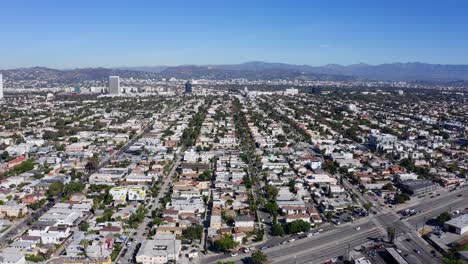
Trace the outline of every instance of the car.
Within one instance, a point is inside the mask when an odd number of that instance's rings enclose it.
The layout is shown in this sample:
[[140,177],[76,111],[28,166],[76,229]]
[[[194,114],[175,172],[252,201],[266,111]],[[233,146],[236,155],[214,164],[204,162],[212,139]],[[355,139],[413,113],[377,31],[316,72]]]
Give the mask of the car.
[[307,237],[311,237],[315,234],[312,233],[309,233],[308,232]]
[[361,229],[361,228],[359,226],[354,229],[358,231]]
[[458,194],[457,197],[462,197],[462,194]]
[[414,252],[418,254],[422,253],[421,252],[420,250],[416,249],[414,249]]
[[305,232],[300,231],[302,232],[298,232],[297,235],[301,235]]
[[233,251],[230,255],[232,256],[230,257],[234,257],[238,255],[238,253],[234,252]]
[[399,249],[397,249],[395,250],[399,253],[401,253],[403,252]]
[[288,240],[290,243],[294,242],[295,240],[296,239],[292,238]]
[[324,229],[319,229],[318,232],[322,232],[323,230]]
[[259,249],[261,250],[265,250],[269,248],[268,246],[264,246]]

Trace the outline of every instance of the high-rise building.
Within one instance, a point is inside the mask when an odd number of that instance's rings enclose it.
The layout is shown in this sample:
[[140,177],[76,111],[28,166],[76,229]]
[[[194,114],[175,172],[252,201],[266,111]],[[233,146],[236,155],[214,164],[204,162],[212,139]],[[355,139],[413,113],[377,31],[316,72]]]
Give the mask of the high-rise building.
[[3,98],[3,77],[0,73],[0,100],[4,99]]
[[121,94],[120,81],[119,76],[110,76],[109,79],[109,94],[115,95],[119,95]]
[[1,73],[0,76],[0,100],[3,99],[4,95],[3,92],[3,77]]
[[188,94],[192,93],[192,85],[188,80],[185,84],[185,93]]

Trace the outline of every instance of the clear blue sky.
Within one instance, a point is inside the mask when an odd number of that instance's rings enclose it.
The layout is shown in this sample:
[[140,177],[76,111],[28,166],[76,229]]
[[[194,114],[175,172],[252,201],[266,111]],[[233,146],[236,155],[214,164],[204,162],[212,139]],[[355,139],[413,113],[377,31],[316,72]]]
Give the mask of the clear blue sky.
[[0,68],[28,67],[37,65],[57,68],[161,65],[238,63],[255,60],[301,64],[319,65],[331,63],[350,64],[362,62],[374,64],[393,62],[420,62],[451,64],[468,64],[468,1],[460,0],[407,0],[403,1],[387,0],[298,1],[224,0],[149,1],[87,0],[72,1],[64,0],[2,1],[0,8]]

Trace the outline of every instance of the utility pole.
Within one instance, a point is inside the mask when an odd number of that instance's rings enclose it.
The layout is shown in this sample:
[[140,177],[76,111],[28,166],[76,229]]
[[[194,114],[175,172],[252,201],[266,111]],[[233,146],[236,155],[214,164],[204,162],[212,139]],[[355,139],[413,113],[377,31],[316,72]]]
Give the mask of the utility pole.
[[348,243],[347,252],[347,259],[349,262],[350,258],[350,243]]

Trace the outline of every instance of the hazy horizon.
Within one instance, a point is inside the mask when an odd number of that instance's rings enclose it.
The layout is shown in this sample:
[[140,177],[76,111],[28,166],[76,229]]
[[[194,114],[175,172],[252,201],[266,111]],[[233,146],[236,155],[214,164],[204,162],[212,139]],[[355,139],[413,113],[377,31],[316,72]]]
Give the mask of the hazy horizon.
[[463,1],[393,1],[388,3],[339,1],[316,2],[298,1],[293,5],[280,1],[237,1],[233,3],[214,1],[192,2],[183,1],[167,2],[88,1],[68,2],[54,0],[46,1],[26,1],[3,2],[0,29],[3,39],[0,43],[0,69],[6,69],[30,67],[39,65],[59,69],[98,67],[112,68],[121,67],[228,64],[237,64],[250,61],[266,61],[315,66],[330,64],[350,65],[362,62],[374,65],[386,63],[419,61],[434,64],[468,64],[468,34],[466,30],[468,2]]

